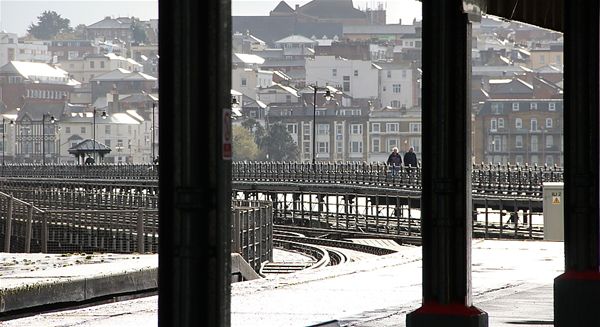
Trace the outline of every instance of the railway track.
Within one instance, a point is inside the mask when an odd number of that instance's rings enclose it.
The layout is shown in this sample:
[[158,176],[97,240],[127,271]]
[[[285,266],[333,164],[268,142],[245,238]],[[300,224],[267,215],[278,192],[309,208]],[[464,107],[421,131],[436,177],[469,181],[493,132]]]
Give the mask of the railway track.
[[357,255],[357,253],[372,255],[384,255],[396,252],[395,250],[358,243],[353,242],[341,239],[331,239],[326,237],[335,237],[339,238],[339,235],[334,235],[330,234],[317,237],[308,236],[302,233],[302,230],[315,233],[315,229],[308,230],[303,228],[295,230],[289,226],[276,226],[273,233],[274,245],[277,248],[302,254],[310,259],[303,261],[296,260],[283,262],[268,262],[263,265],[260,270],[260,274],[264,276],[276,274],[287,274],[304,270],[312,270],[328,266],[340,265],[348,262],[357,260],[365,255]]

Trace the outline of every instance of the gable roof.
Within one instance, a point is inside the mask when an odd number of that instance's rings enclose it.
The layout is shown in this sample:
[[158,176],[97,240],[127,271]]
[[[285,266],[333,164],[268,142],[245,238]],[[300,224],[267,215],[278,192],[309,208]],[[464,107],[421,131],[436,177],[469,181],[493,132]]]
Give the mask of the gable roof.
[[121,68],[117,68],[117,69],[95,77],[90,80],[93,81],[156,81],[158,78],[139,72],[131,72],[125,69]]
[[349,19],[362,18],[366,18],[366,14],[358,9],[354,8],[352,0],[314,0],[296,9],[297,12],[306,15],[321,18],[339,18],[341,19],[345,18]]
[[330,22],[297,22],[294,16],[232,16],[232,31],[243,32],[249,31],[253,35],[273,46],[275,40],[279,40],[290,35],[301,35],[309,38],[313,35],[325,35],[329,36],[338,35],[343,35],[342,24]]
[[316,41],[310,38],[300,35],[291,35],[286,37],[279,40],[275,41],[275,44],[293,43],[314,44],[316,43]]
[[1,67],[0,66],[0,71],[3,75],[12,74],[19,75],[25,79],[33,81],[38,81],[43,83],[71,85],[77,85],[81,83],[69,78],[69,73],[62,69],[45,63],[17,61],[10,61],[10,62]]
[[294,10],[284,1],[280,1],[278,5],[272,10],[272,12],[277,13],[294,13]]
[[113,29],[117,28],[122,29],[129,29],[131,26],[131,19],[127,17],[121,17],[114,19],[110,17],[105,17],[104,19],[98,22],[91,24],[85,28],[91,29],[89,28],[96,29]]

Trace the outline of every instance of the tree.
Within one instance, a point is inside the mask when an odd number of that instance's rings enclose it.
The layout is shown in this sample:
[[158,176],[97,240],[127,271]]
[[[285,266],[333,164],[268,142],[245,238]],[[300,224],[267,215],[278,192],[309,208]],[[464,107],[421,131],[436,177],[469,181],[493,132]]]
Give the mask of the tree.
[[132,17],[132,22],[131,26],[132,34],[133,41],[138,44],[146,43],[147,37],[144,25],[142,24],[138,18]]
[[248,160],[257,160],[260,154],[260,151],[257,145],[254,141],[254,137],[251,132],[244,128],[240,126],[234,126],[232,131],[233,135],[232,142],[233,160],[239,161]]
[[263,139],[265,136],[266,132],[264,127],[254,119],[250,118],[241,123],[241,126],[245,128],[253,134],[255,142],[261,149],[262,145]]
[[54,11],[44,11],[38,18],[38,24],[32,24],[28,27],[27,32],[31,35],[38,39],[51,39],[60,33],[68,33],[72,32],[72,28],[70,26],[70,20],[62,17]]
[[261,143],[262,149],[268,157],[269,160],[278,161],[294,161],[298,160],[299,154],[298,146],[294,142],[291,136],[288,132],[285,126],[281,123],[275,123],[269,127],[268,133],[263,139]]

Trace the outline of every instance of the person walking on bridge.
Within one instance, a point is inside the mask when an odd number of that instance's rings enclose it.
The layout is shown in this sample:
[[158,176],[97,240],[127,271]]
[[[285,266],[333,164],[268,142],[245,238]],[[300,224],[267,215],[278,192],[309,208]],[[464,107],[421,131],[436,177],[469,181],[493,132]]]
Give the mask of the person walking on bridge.
[[405,153],[404,158],[404,165],[407,167],[412,168],[416,168],[417,166],[417,158],[415,153],[414,152],[414,147],[410,147],[408,151],[408,152]]
[[398,149],[397,147],[393,147],[392,152],[389,156],[387,162],[387,166],[388,164],[392,176],[395,176],[400,169],[400,167],[402,164],[402,158],[400,154],[398,153]]

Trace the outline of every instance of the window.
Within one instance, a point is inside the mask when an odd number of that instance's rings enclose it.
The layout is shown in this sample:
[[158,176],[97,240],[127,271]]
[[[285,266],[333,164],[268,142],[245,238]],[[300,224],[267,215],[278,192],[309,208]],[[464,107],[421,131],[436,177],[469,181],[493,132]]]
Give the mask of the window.
[[242,77],[241,80],[241,86],[246,86],[247,84],[247,79],[244,77]]
[[95,62],[94,61],[90,61],[90,68],[93,69],[95,68]]
[[515,121],[515,128],[517,129],[521,129],[522,127],[522,119],[520,118],[516,118]]
[[546,148],[550,148],[553,147],[554,144],[553,135],[546,135],[545,138],[545,144]]
[[343,91],[346,92],[350,92],[350,76],[343,76]]
[[388,151],[390,151],[393,149],[391,148],[397,147],[399,143],[398,139],[388,139]]
[[351,151],[349,152],[354,153],[361,153],[363,152],[362,145],[362,141],[353,141],[350,143],[351,149],[350,147]]
[[537,108],[537,102],[531,102],[530,105],[530,109],[533,110],[537,110],[538,106]]
[[407,76],[407,71],[406,70],[402,70],[402,78],[406,78]]
[[501,151],[502,147],[502,141],[500,136],[494,136],[493,145],[494,151],[499,152],[497,151]]
[[519,103],[517,102],[513,103],[512,104],[512,110],[515,111],[519,111]]
[[86,127],[81,127],[80,132],[83,134],[87,133],[86,132]]
[[413,137],[409,138],[409,143],[414,149],[414,151],[418,153],[422,151],[420,151],[421,143],[421,137]]
[[392,85],[393,89],[393,93],[400,93],[401,91],[401,84],[394,84]]
[[105,134],[110,135],[111,133],[111,126],[112,125],[108,124],[106,125],[105,126]]
[[551,118],[546,118],[545,123],[546,128],[552,128],[553,126],[553,119]]
[[373,138],[372,141],[371,150],[376,153],[380,152],[380,139],[378,138]]
[[332,76],[335,77],[337,76],[337,69],[333,68],[335,69],[332,69]]
[[523,136],[521,135],[516,135],[515,138],[515,147],[518,148],[522,148],[523,146]]
[[343,153],[343,143],[339,141],[337,142],[336,143],[336,153]]
[[390,106],[393,108],[399,108],[400,106],[400,101],[396,100],[392,100],[390,103]]
[[329,129],[330,125],[328,124],[317,124],[317,134],[320,135],[328,135],[329,133]]
[[531,151],[533,152],[537,152],[538,150],[538,139],[537,135],[532,135],[530,141]]
[[398,132],[399,130],[399,123],[386,123],[386,132],[390,133],[394,132]]
[[66,134],[70,134],[71,132],[71,127],[67,126],[66,128],[65,126],[65,132]]
[[102,61],[100,63],[100,68],[103,68],[101,69],[105,68],[105,63],[106,62]]
[[530,122],[530,130],[533,131],[538,131],[538,127],[537,120],[538,119],[532,118]]
[[343,134],[343,125],[341,124],[336,124],[336,136],[337,136],[341,137]]
[[111,145],[111,141],[110,139],[106,139],[104,143],[107,147],[110,147]]
[[354,76],[359,76],[359,74],[358,70],[354,70]]
[[303,145],[303,151],[304,153],[308,153],[311,152],[311,143],[309,142],[304,142]]
[[364,127],[360,124],[351,124],[351,134],[362,134],[362,127]]
[[291,103],[291,95],[286,95],[286,103]]
[[293,123],[288,123],[286,126],[288,133],[293,134],[297,134],[297,124]]
[[492,120],[491,118],[490,125],[490,131],[497,131],[497,120],[498,119],[494,118]]
[[504,127],[504,118],[498,118],[498,128],[499,128],[503,129]]
[[494,114],[500,114],[502,106],[498,103],[492,103],[491,106],[491,112]]
[[317,152],[320,153],[329,153],[329,142],[317,142]]
[[551,111],[555,111],[556,109],[556,103],[552,102],[551,101],[548,105],[548,110]]
[[414,133],[418,133],[421,132],[421,123],[409,123],[409,131]]
[[387,71],[387,78],[391,78],[392,76],[392,72],[391,71]]
[[380,131],[380,123],[371,123],[371,132],[375,133],[379,133]]

